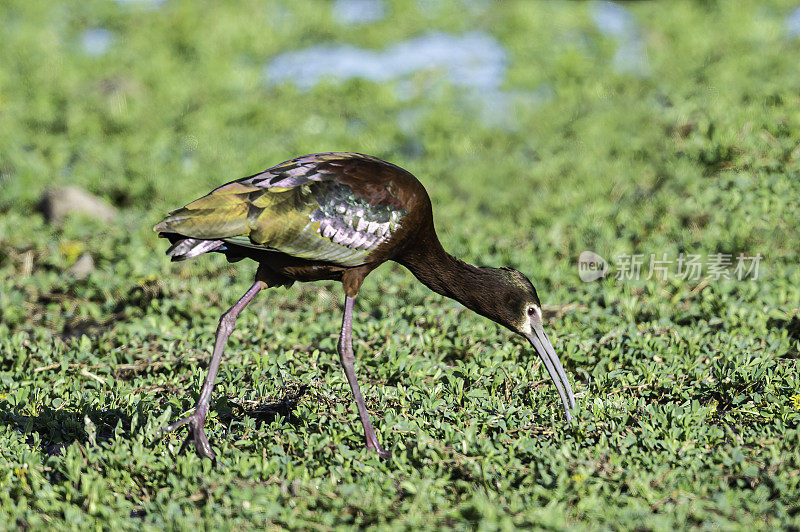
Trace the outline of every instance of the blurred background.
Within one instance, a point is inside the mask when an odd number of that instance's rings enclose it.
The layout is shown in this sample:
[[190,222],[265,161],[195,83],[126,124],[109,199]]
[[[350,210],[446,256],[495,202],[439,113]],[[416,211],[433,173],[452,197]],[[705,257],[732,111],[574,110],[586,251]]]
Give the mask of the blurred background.
[[[700,396],[711,412],[742,391],[707,383],[755,380],[749,390],[772,390],[748,405],[748,412],[771,412],[777,428],[799,407],[796,341],[800,338],[798,248],[800,165],[800,3],[791,0],[626,2],[387,0],[189,2],[168,0],[53,2],[5,0],[0,6],[0,342],[4,411],[17,411],[14,426],[32,422],[48,450],[84,437],[84,415],[90,405],[99,431],[114,429],[113,407],[125,418],[139,401],[154,416],[170,403],[174,413],[188,408],[201,377],[217,318],[251,284],[254,263],[227,264],[221,256],[170,264],[152,228],[165,214],[219,185],[299,155],[327,151],[354,151],[381,157],[414,173],[431,193],[439,236],[448,251],[474,264],[515,267],[531,277],[548,312],[550,334],[587,407],[615,427],[619,409],[678,403]],[[380,356],[361,361],[368,397],[391,397],[420,376],[472,359],[492,374],[535,379],[539,368],[494,325],[431,293],[397,265],[386,265],[369,277],[358,300],[356,331]],[[239,320],[244,331],[231,338],[231,371],[223,370],[220,396],[281,396],[284,382],[325,380],[345,401],[348,393],[333,356],[342,296],[335,283],[318,283],[272,293]],[[586,249],[603,256],[709,254],[762,256],[759,279],[613,279],[585,283],[578,277],[577,256]],[[553,391],[541,385],[520,411],[555,416]],[[407,417],[383,403],[389,418],[377,425],[416,423],[404,435],[426,430],[420,413]],[[760,420],[740,430],[758,440],[768,422],[740,413],[734,422]],[[74,413],[55,427],[32,411]],[[354,418],[348,410],[328,432],[340,435]],[[617,406],[592,400],[625,389]],[[23,438],[13,445],[23,457],[32,444]],[[323,415],[304,403],[301,420]],[[245,374],[260,384],[235,388]],[[629,391],[649,379],[662,385]]]

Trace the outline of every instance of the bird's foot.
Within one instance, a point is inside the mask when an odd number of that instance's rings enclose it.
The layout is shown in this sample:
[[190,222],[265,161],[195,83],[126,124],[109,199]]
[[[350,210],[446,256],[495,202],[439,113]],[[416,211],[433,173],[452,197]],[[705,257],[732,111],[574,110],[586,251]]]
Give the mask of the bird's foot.
[[183,452],[191,438],[194,442],[195,447],[199,456],[215,460],[215,454],[212,450],[204,431],[204,425],[206,414],[204,410],[198,407],[193,414],[171,424],[162,430],[164,433],[173,431],[184,425],[188,424],[190,428],[189,433],[183,443],[179,452]]
[[370,442],[368,441],[366,445],[367,450],[374,452],[378,454],[380,458],[385,459],[390,459],[391,453],[385,450],[381,447],[379,443],[375,442]]

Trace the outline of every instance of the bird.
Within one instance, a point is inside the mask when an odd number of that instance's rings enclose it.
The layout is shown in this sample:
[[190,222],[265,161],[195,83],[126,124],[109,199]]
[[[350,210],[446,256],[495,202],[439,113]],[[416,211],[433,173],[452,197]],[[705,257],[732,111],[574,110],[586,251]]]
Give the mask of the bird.
[[435,231],[431,199],[420,181],[408,171],[376,157],[350,152],[325,152],[296,157],[255,174],[226,183],[200,198],[172,212],[153,228],[172,243],[165,253],[175,262],[212,252],[223,253],[230,262],[251,258],[258,264],[253,283],[242,297],[220,317],[206,378],[193,412],[163,429],[167,433],[189,424],[185,445],[192,439],[199,456],[216,459],[203,428],[226,342],[233,330],[238,315],[263,289],[321,280],[340,281],[344,292],[344,310],[337,351],[363,427],[365,447],[386,459],[391,455],[379,443],[356,377],[352,333],[354,302],[367,275],[383,263],[391,260],[403,266],[431,290],[456,301],[526,339],[540,357],[559,394],[567,424],[571,423],[576,402],[568,377],[543,327],[542,307],[536,289],[526,276],[513,268],[476,267],[446,253]]

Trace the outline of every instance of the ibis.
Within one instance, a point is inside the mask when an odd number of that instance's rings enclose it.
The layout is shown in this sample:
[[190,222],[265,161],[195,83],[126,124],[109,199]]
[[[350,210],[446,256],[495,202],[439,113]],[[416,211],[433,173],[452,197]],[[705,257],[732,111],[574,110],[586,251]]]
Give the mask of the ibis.
[[248,258],[258,262],[254,282],[244,295],[221,316],[207,374],[193,413],[163,429],[170,432],[186,424],[199,456],[215,458],[203,427],[224,349],[237,317],[262,289],[318,280],[340,281],[345,292],[344,311],[337,350],[363,426],[366,447],[387,458],[373,427],[356,377],[352,333],[354,301],[367,275],[386,261],[394,261],[406,267],[418,280],[437,293],[449,297],[528,340],[541,359],[560,396],[567,423],[571,420],[576,401],[565,371],[544,330],[541,305],[536,290],[525,275],[511,268],[475,267],[446,253],[435,233],[431,201],[423,185],[408,171],[375,157],[354,153],[320,153],[294,158],[259,173],[224,184],[182,208],[173,211],[153,229],[172,243],[166,253],[176,262],[211,252],[224,253],[230,262]]

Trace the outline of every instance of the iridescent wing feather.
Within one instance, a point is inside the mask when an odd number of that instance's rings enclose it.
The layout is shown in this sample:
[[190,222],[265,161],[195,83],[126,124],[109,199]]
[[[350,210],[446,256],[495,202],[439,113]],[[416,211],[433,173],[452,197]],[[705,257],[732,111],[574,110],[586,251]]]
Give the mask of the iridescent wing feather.
[[[389,238],[400,225],[406,213],[387,188],[364,198],[347,174],[347,163],[387,165],[384,161],[357,154],[331,153],[312,155],[290,160],[258,174],[229,183],[176,211],[155,227],[156,231],[177,234],[195,242],[175,244],[198,251],[190,256],[221,248],[223,243],[250,248],[275,250],[295,257],[329,262],[344,266],[355,266],[366,263],[368,255]],[[213,245],[209,241],[222,242]]]

